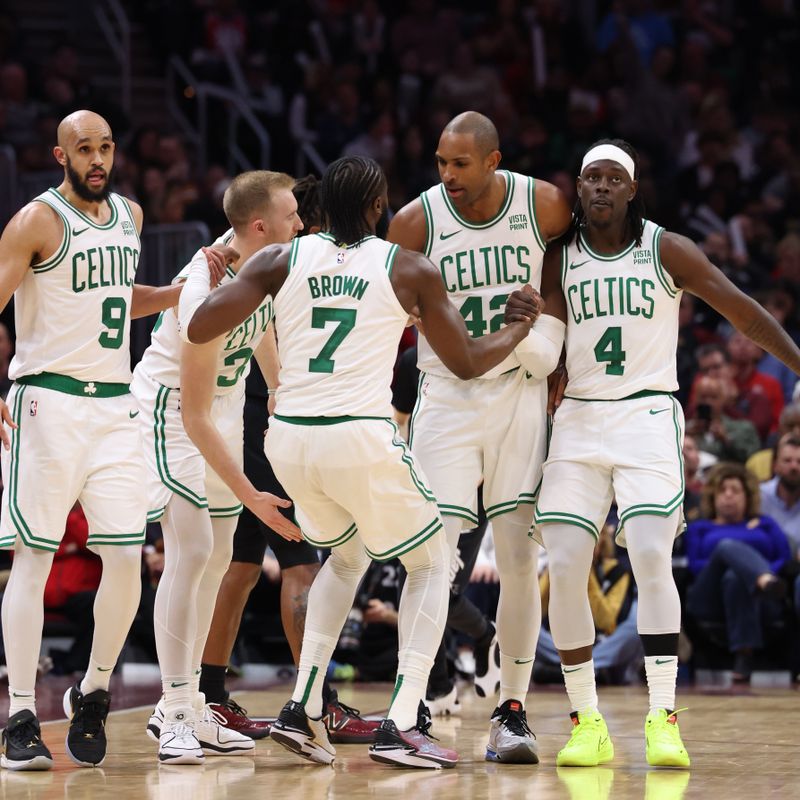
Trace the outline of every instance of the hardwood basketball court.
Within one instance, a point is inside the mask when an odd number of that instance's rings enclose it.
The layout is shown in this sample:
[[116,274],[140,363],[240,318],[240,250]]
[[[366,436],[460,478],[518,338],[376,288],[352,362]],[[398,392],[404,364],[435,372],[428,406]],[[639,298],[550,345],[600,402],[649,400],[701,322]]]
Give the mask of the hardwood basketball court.
[[[680,716],[682,736],[692,758],[692,770],[653,770],[645,763],[643,731],[647,697],[645,687],[601,689],[600,700],[616,748],[615,760],[605,767],[555,769],[555,755],[568,736],[567,700],[562,687],[536,688],[529,697],[529,714],[539,742],[541,763],[537,766],[503,766],[483,761],[491,702],[472,696],[470,687],[463,690],[461,717],[435,720],[432,732],[460,753],[461,761],[454,770],[406,770],[379,765],[370,760],[364,745],[337,746],[337,758],[332,768],[304,762],[268,739],[257,743],[255,757],[210,758],[203,767],[158,766],[155,746],[143,733],[151,706],[111,712],[108,724],[109,753],[101,769],[76,768],[64,753],[65,720],[43,724],[43,735],[57,762],[51,773],[13,773],[0,769],[0,795],[11,800],[225,800],[280,797],[286,800],[385,798],[464,800],[468,798],[523,798],[578,800],[663,800],[733,798],[800,797],[796,725],[797,692],[791,689],[748,690],[743,693],[679,690],[679,701],[690,709]],[[385,708],[392,688],[388,685],[338,686],[341,700],[371,715]],[[236,699],[254,714],[276,714],[291,692],[289,684],[266,691],[237,693]]]

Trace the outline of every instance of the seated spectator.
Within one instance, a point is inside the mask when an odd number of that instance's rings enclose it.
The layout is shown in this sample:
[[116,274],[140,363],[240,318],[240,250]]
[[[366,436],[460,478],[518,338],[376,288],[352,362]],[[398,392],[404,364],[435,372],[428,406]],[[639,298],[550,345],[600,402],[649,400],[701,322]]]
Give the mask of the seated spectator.
[[776,448],[774,462],[774,477],[760,485],[761,510],[776,521],[786,535],[795,559],[800,551],[800,436],[789,433],[782,436]]
[[[637,628],[637,605],[634,595],[634,583],[629,566],[624,565],[614,557],[613,526],[606,524],[595,547],[588,585],[589,599],[597,636],[593,651],[594,663],[600,678],[611,684],[627,684],[629,672],[641,666],[644,654]],[[549,574],[546,568],[540,576],[543,624],[537,645],[534,678],[545,683],[549,673],[553,675],[560,665],[560,656],[554,644],[546,621],[549,599]]]
[[736,420],[724,413],[733,389],[727,379],[703,375],[697,382],[695,388],[695,405],[690,409],[689,418],[686,424],[686,432],[695,438],[698,449],[714,456],[719,460],[743,462],[759,448],[760,442],[757,431],[749,420]]
[[701,496],[704,484],[702,463],[701,455],[694,437],[687,433],[684,438],[683,451],[685,488],[684,499],[684,517],[688,520],[696,519],[699,515]]
[[88,524],[81,507],[77,502],[68,515],[65,532],[54,558],[44,592],[45,615],[63,617],[75,627],[75,638],[69,651],[52,650],[50,654],[57,674],[65,675],[85,671],[88,665],[91,649],[94,625],[93,606],[102,571],[101,559],[87,548]]
[[764,624],[780,618],[782,610],[779,600],[785,595],[786,585],[777,575],[791,556],[787,538],[773,519],[759,514],[760,496],[756,480],[742,465],[722,463],[712,471],[703,495],[702,518],[691,523],[686,533],[686,546],[690,571],[695,578],[687,593],[687,610],[699,623],[724,622],[729,650],[735,655],[733,681],[748,681],[751,675],[753,652],[764,646]]
[[[759,481],[765,481],[773,477],[773,468],[774,450],[771,444],[772,437],[766,442],[770,446],[753,454],[746,462],[747,468],[756,476]],[[781,414],[775,441],[779,441],[784,435],[791,434],[800,438],[800,400],[785,407]]]

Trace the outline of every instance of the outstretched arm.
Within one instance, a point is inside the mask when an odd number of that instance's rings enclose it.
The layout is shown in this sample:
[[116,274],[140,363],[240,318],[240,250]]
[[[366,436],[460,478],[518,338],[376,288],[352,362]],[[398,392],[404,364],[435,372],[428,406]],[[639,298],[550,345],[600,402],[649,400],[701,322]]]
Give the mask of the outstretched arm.
[[194,343],[206,343],[232,329],[254,312],[268,294],[274,296],[282,285],[287,275],[290,244],[280,245],[271,245],[257,252],[239,270],[236,279],[214,290],[194,312],[186,328],[187,339]]
[[220,341],[213,341],[204,345],[182,344],[181,355],[181,412],[185,430],[210,466],[230,488],[239,500],[268,526],[285,538],[299,541],[302,537],[299,529],[278,511],[278,507],[289,507],[291,503],[268,493],[258,491],[245,475],[241,467],[230,451],[211,415],[212,404],[214,399]]
[[800,375],[800,350],[774,317],[752,298],[742,292],[717,268],[713,265],[695,243],[682,235],[664,232],[660,242],[660,255],[662,263],[674,280],[677,286],[699,297],[721,314],[738,330]]
[[[430,345],[448,369],[461,379],[470,379],[483,374],[501,362],[527,334],[539,310],[531,292],[526,311],[520,311],[517,315],[519,321],[514,321],[494,333],[474,339],[469,336],[463,319],[449,299],[439,272],[427,258],[407,250],[401,250],[397,256],[392,276],[393,287],[403,308],[410,313],[418,309]],[[521,292],[515,292],[522,310],[526,304]]]

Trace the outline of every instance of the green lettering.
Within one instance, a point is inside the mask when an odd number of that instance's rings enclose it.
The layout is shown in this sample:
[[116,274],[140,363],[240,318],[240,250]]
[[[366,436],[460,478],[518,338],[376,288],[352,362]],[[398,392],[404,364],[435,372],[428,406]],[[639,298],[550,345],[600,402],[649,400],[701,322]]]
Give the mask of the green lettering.
[[614,304],[613,287],[615,280],[614,276],[604,278],[604,280],[607,285],[608,292],[609,312],[610,315],[614,315]]
[[485,284],[481,282],[476,272],[476,267],[475,252],[471,250],[469,253],[470,259],[470,263],[472,283],[472,288],[483,287]]
[[573,298],[572,297],[573,293],[577,295],[578,289],[576,285],[572,284],[568,287],[567,296],[573,318],[576,324],[579,324],[582,320],[582,316],[576,312],[573,302]]
[[592,319],[593,315],[586,309],[590,299],[586,291],[590,285],[590,281],[582,281],[579,285],[579,290],[583,315],[586,320]]
[[73,256],[72,271],[72,288],[74,293],[79,293],[86,289],[86,283],[82,280],[78,285],[78,259],[86,260],[86,255],[82,252],[78,252]]
[[599,299],[600,292],[599,291],[599,279],[593,279],[595,315],[597,318],[609,315],[607,311],[603,311],[600,306]]
[[331,297],[331,277],[327,275],[323,275],[320,279],[321,291],[323,297]]
[[639,279],[635,277],[626,278],[626,289],[627,313],[631,316],[638,316],[641,312],[639,307],[634,308],[631,296],[631,288],[634,282],[638,288],[640,283]]
[[462,258],[469,254],[465,251],[461,251],[456,254],[456,265],[458,289],[463,291],[469,288],[464,282],[463,277],[467,271],[467,266],[462,264]]
[[489,255],[492,249],[490,246],[479,248],[479,252],[483,254],[484,260],[484,265],[485,281],[483,285],[489,285],[491,282],[491,264],[490,260]]
[[527,261],[523,261],[522,258],[523,252],[526,256],[530,256],[530,249],[526,246],[522,245],[517,248],[517,261],[522,273],[518,281],[524,284],[530,282],[531,273],[531,269],[530,265]]
[[503,245],[501,250],[502,258],[502,275],[504,283],[513,283],[515,279],[511,277],[508,273],[507,251],[509,251],[512,255],[515,254],[515,247],[511,245]]
[[440,269],[444,283],[448,292],[454,292],[458,289],[455,285],[451,285],[447,283],[446,268],[447,264],[453,264],[454,259],[452,255],[449,254],[441,258],[440,265]]
[[320,297],[320,293],[319,284],[317,278],[313,277],[309,277],[308,281],[311,297],[315,299]]
[[641,284],[643,299],[649,303],[648,307],[643,309],[642,312],[643,316],[647,319],[652,319],[653,315],[655,302],[653,297],[647,294],[648,288],[655,291],[655,283],[648,279],[644,279]]
[[362,299],[367,288],[370,282],[360,278],[359,277],[358,283],[352,295],[357,299]]
[[94,261],[94,255],[96,252],[96,248],[90,248],[87,252],[88,274],[87,278],[88,288],[91,289],[99,288],[95,274],[97,271],[98,266]]
[[342,275],[335,275],[332,280],[332,291],[334,295],[342,295],[343,284]]

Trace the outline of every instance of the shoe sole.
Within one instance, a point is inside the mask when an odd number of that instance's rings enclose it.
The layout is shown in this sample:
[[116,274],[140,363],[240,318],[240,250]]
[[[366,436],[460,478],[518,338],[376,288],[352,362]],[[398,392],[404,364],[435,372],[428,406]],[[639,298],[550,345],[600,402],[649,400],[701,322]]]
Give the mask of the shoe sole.
[[158,752],[158,759],[160,764],[181,765],[203,765],[205,761],[204,757],[188,754],[181,754],[171,755]]
[[333,763],[335,756],[309,739],[305,733],[272,727],[270,731],[270,738],[292,752],[304,758],[313,762],[328,765]]
[[[101,766],[105,760],[105,755],[97,762],[89,762],[81,759],[74,755],[70,749],[69,744],[69,733],[65,740],[65,752],[72,762],[79,766],[92,768]],[[72,687],[70,687],[65,693],[63,697],[62,705],[66,718],[71,721],[73,714],[70,698]]]
[[538,764],[539,760],[538,753],[529,745],[521,744],[511,749],[503,752],[494,751],[487,746],[485,760],[498,763],[517,764]]
[[44,771],[52,769],[54,764],[53,759],[45,756],[38,756],[32,759],[24,761],[17,761],[9,760],[4,753],[0,758],[0,767],[12,771]]
[[372,744],[374,741],[374,732],[367,734],[353,734],[349,735],[345,734],[334,734],[333,732],[329,732],[329,739],[332,744]]
[[159,743],[160,738],[161,726],[153,723],[149,723],[146,728],[146,734],[150,739],[156,743]]
[[647,757],[647,764],[654,767],[677,768],[686,768],[690,767],[690,759],[683,760],[673,759],[666,759],[662,761],[652,761]]
[[613,752],[609,755],[592,761],[579,762],[581,761],[560,760],[558,756],[555,764],[559,767],[595,767],[609,762],[613,760],[614,755]]
[[372,760],[387,765],[428,769],[447,769],[454,768],[458,762],[421,756],[417,751],[410,751],[403,748],[389,749],[385,750],[370,748],[369,755]]

